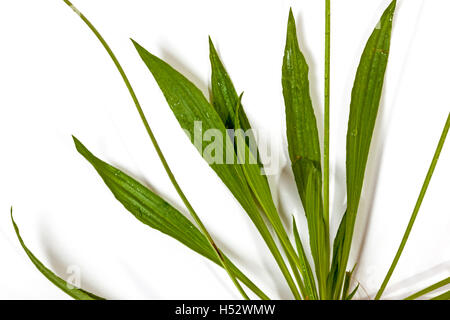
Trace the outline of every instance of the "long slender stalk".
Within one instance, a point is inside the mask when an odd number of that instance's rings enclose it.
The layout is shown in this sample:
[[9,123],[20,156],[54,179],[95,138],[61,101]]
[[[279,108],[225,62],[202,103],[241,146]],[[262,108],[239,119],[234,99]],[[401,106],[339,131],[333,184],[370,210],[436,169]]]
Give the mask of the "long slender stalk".
[[[331,15],[330,0],[326,0],[325,3],[325,63],[324,106],[324,173],[323,194],[324,214],[327,237],[326,238],[329,242],[329,180],[330,176],[329,171],[330,136],[330,93],[331,45]],[[327,300],[325,290],[323,290],[324,296],[321,297]],[[329,269],[329,264],[326,268]],[[328,257],[328,265],[329,263],[329,259]]]
[[388,272],[374,300],[380,299],[395,269],[406,244],[419,211],[433,174],[439,158],[441,152],[447,136],[450,126],[450,112],[449,114],[436,150],[432,161],[421,190],[416,204],[409,222],[400,245],[394,259]]
[[326,0],[326,10],[325,43],[325,91],[324,102],[325,106],[324,111],[324,191],[323,189],[324,197],[324,212],[327,224],[329,223],[329,161],[330,139],[330,76],[331,54],[331,17],[330,0]]
[[107,52],[121,75],[130,94],[133,100],[142,122],[144,125],[149,137],[170,180],[186,207],[202,232],[208,240],[211,246],[216,253],[224,268],[234,284],[243,297],[243,298],[248,300],[249,298],[238,281],[225,260],[223,254],[214,241],[199,217],[182,191],[167,162],[151,129],[130,82],[117,58],[109,46],[101,35],[91,23],[69,0],[63,0],[74,12],[78,14],[83,21],[95,35]]

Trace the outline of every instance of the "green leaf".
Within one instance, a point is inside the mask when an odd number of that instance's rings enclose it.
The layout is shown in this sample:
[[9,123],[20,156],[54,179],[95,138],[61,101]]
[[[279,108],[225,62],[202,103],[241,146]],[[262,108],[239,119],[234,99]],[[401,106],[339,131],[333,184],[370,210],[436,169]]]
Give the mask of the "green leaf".
[[307,291],[309,300],[317,300],[318,298],[314,275],[311,268],[310,264],[304,250],[300,237],[294,216],[293,218],[293,230],[294,236],[301,265],[300,271],[305,282],[306,290]]
[[291,9],[289,16],[286,43],[283,63],[282,74],[283,96],[284,94],[289,155],[292,165],[300,197],[305,207],[306,193],[306,187],[308,172],[304,172],[299,165],[300,159],[306,159],[312,162],[317,169],[320,170],[320,152],[319,139],[316,120],[309,91],[309,82],[308,75],[309,69],[305,59],[299,47],[294,17]]
[[[212,104],[215,109],[228,129],[235,129],[235,108],[238,103],[239,98],[231,79],[224,66],[212,42],[211,38],[209,38],[210,57],[211,69],[212,72],[211,77]],[[245,131],[252,129],[245,113],[242,109],[239,116],[240,127]]]
[[359,282],[358,284],[355,288],[348,296],[344,297],[345,300],[352,300],[358,290],[360,286]]
[[446,300],[444,301],[450,300],[450,290],[446,292],[431,299],[429,300],[439,300],[443,301]]
[[300,162],[305,162],[304,166],[310,166],[307,170],[309,174],[307,181],[306,194],[306,205],[305,209],[310,237],[310,245],[315,265],[316,274],[318,279],[320,296],[324,299],[327,298],[327,287],[326,283],[329,270],[329,252],[328,233],[324,219],[323,214],[322,199],[321,195],[322,191],[321,186],[321,175],[311,162],[305,159],[301,159]]
[[79,288],[76,288],[71,284],[56,275],[50,270],[41,263],[27,247],[21,237],[18,227],[13,219],[12,208],[11,209],[11,218],[16,234],[21,245],[25,252],[36,267],[44,276],[56,286],[73,298],[79,300],[105,300],[105,299],[88,292]]
[[[211,38],[209,38],[211,73],[211,101],[214,108],[219,115],[227,129],[237,129],[236,122],[236,114],[235,109],[239,99],[237,92],[213,44]],[[245,131],[245,134],[248,138],[245,142],[263,171],[263,166],[260,160],[258,151],[256,138],[243,108],[240,108],[239,117],[240,128]]]
[[241,93],[236,107],[235,118],[237,149],[237,155],[247,182],[257,202],[260,206],[274,229],[281,244],[299,286],[301,292],[304,297],[307,295],[305,287],[298,271],[301,267],[299,259],[290,241],[273,201],[269,185],[266,177],[262,172],[253,155],[254,154],[247,149],[244,140],[244,133],[240,126],[239,118],[242,95]]
[[328,276],[327,283],[328,289],[330,296],[334,296],[335,300],[340,294],[340,289],[337,289],[338,283],[339,272],[343,267],[345,271],[346,265],[342,266],[340,265],[343,252],[345,236],[345,231],[347,219],[347,210],[342,217],[336,236],[333,242],[333,255],[331,268]]
[[346,171],[347,175],[347,200],[348,204],[345,231],[345,237],[339,263],[340,267],[337,278],[336,295],[340,292],[350,251],[351,243],[363,185],[365,171],[372,137],[378,112],[389,54],[392,25],[396,5],[396,1],[392,1],[381,17],[380,21],[370,37],[363,52],[357,72],[352,92],[347,137]]
[[[342,296],[342,300],[351,300],[351,298],[349,299],[347,299],[349,296],[353,297],[354,294],[352,295],[353,292],[349,294],[350,287],[350,283],[352,278],[353,273],[356,267],[356,264],[351,271],[348,272],[347,271],[344,279],[344,283]],[[355,292],[356,294],[356,291]]]
[[[217,144],[216,152],[221,153],[219,159],[219,163],[206,159],[212,168],[241,204],[247,212],[251,215],[252,219],[258,219],[254,209],[254,205],[251,199],[251,192],[245,182],[245,178],[239,166],[235,165],[237,162],[233,144],[231,140],[227,135],[225,126],[215,109],[211,106],[198,88],[182,75],[165,62],[150,53],[138,44],[133,42],[142,59],[152,73],[181,127],[187,131],[193,137],[207,131],[218,133],[213,142]],[[199,145],[196,145],[203,157],[203,150],[208,147],[209,143],[201,136]],[[194,122],[201,123],[201,127],[196,134],[194,127]],[[230,159],[231,164],[223,163]]]
[[[220,266],[223,266],[217,255],[212,248],[204,235],[183,215],[168,203],[137,181],[93,155],[78,139],[74,137],[74,142],[77,150],[95,169],[119,202],[132,214],[140,221],[150,227],[168,235],[182,243],[194,251],[209,259]],[[237,278],[262,299],[268,299],[268,297],[260,290],[225,256],[224,257],[228,265]]]
[[450,284],[450,277],[447,278],[436,283],[416,293],[405,298],[405,300],[414,300],[426,294],[436,290],[440,288],[449,284]]
[[[326,290],[326,282],[330,257],[328,222],[328,217],[324,216],[322,197],[321,161],[319,139],[316,120],[310,94],[308,74],[309,70],[307,63],[299,47],[295,22],[292,11],[290,9],[288,23],[285,50],[282,71],[282,81],[286,118],[288,146],[289,154],[298,192],[307,216],[310,235],[310,242],[318,278],[321,297],[325,298]],[[308,178],[314,172],[314,192],[307,194]],[[308,208],[312,209],[314,205],[314,209],[310,214]],[[312,203],[308,203],[311,199]]]
[[[253,194],[247,183],[245,175],[238,163],[233,143],[226,130],[224,123],[215,109],[206,99],[198,88],[191,82],[165,62],[150,53],[137,43],[133,41],[137,51],[153,75],[181,127],[187,131],[194,138],[193,142],[206,161],[228,188],[247,213],[262,236],[277,262],[289,285],[294,294],[299,297],[295,292],[296,288],[280,253],[265,223],[253,198]],[[214,133],[214,139],[212,143],[202,138],[203,132]],[[213,144],[214,157],[206,151],[211,149]],[[195,128],[195,123],[201,124],[201,128]]]

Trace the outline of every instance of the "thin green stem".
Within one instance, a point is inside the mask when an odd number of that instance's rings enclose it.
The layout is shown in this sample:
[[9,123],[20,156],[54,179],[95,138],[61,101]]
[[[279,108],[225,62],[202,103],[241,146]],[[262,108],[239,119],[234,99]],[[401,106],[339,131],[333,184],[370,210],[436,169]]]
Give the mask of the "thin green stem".
[[[330,88],[331,44],[331,15],[330,0],[326,0],[325,11],[325,60],[325,78],[324,113],[324,179],[323,189],[324,205],[324,213],[326,230],[325,231],[328,235],[327,239],[329,242],[329,177],[329,165],[330,143]],[[328,270],[329,266],[327,266]]]
[[192,217],[207,239],[228,274],[236,287],[244,298],[248,300],[249,298],[236,278],[234,274],[229,267],[222,252],[217,246],[208,231],[186,197],[181,189],[168,164],[151,129],[130,82],[117,58],[102,36],[86,17],[68,0],[63,0],[74,12],[78,14],[83,21],[95,35],[101,43],[114,63],[120,74],[132,98],[143,124],[163,166],[170,180]]
[[330,67],[331,63],[330,59],[331,51],[330,41],[331,43],[330,35],[331,23],[330,4],[330,0],[326,0],[326,20],[325,43],[325,94],[324,99],[325,103],[324,118],[324,205],[325,215],[328,223],[329,213],[329,165],[330,135]]
[[406,244],[419,211],[433,174],[446,139],[450,126],[450,112],[449,114],[436,150],[431,164],[427,174],[416,204],[409,222],[400,245],[390,268],[374,300],[379,300],[381,297],[396,267]]

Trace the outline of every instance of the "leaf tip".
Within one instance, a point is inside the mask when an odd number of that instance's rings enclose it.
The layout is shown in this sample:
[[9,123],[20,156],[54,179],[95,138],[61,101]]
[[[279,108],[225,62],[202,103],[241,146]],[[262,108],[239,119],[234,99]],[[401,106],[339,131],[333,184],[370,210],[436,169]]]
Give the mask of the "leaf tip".
[[296,32],[296,23],[292,9],[293,8],[290,8],[288,22],[288,27],[287,25],[288,33],[288,38],[291,36],[295,36],[295,38],[297,37]]
[[293,7],[290,7],[289,12],[289,19],[294,19],[292,8]]
[[75,145],[76,150],[84,157],[86,158],[90,157],[94,157],[92,153],[74,136],[72,135],[73,140]]

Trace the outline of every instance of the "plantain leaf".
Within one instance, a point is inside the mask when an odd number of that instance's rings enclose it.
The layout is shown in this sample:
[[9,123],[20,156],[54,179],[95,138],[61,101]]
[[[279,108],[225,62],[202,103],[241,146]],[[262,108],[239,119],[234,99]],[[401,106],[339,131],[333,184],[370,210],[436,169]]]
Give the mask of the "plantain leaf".
[[241,93],[236,107],[235,118],[236,137],[237,145],[237,155],[247,182],[258,204],[260,205],[274,229],[286,255],[289,263],[299,286],[302,294],[305,298],[307,294],[303,281],[298,271],[301,267],[299,259],[295,251],[290,242],[272,198],[270,188],[266,176],[262,174],[261,170],[254,157],[252,152],[249,151],[244,142],[244,133],[240,126],[239,118],[242,95]]
[[[198,150],[245,210],[265,241],[277,262],[295,296],[299,299],[296,288],[280,253],[259,211],[258,205],[253,198],[253,194],[248,184],[244,173],[239,165],[233,143],[220,116],[211,104],[210,105],[198,88],[191,82],[165,62],[150,53],[133,40],[134,45],[142,59],[153,75],[181,127],[187,131],[193,139]],[[212,135],[207,139],[203,139],[204,132]],[[214,140],[211,146],[208,140]],[[212,148],[214,152],[209,152]]]
[[443,301],[450,300],[450,290],[446,292],[431,299],[429,300],[439,300]]
[[288,24],[286,42],[282,72],[282,81],[285,106],[288,146],[290,158],[299,194],[303,204],[306,208],[306,185],[309,172],[305,172],[299,163],[300,159],[306,159],[312,162],[316,168],[320,171],[320,152],[319,139],[316,120],[309,91],[309,82],[308,75],[309,69],[305,59],[299,47],[295,22],[292,11],[290,9]]
[[352,296],[353,297],[357,290],[354,289],[350,294],[349,292],[350,288],[350,284],[352,277],[353,274],[356,267],[356,264],[351,271],[346,272],[344,280],[344,283],[342,296],[342,300],[351,300]]
[[[232,141],[227,135],[225,126],[217,112],[208,102],[198,88],[182,75],[166,63],[150,53],[138,44],[133,42],[142,59],[150,70],[162,91],[175,116],[179,122],[182,128],[186,130],[195,139],[196,135],[208,131],[216,133],[214,143],[217,143],[215,150],[218,162],[210,161],[215,159],[206,159],[212,168],[241,204],[252,217],[257,219],[254,206],[251,200],[251,192],[245,182],[245,178],[239,166],[235,165],[237,161]],[[203,150],[208,147],[209,143],[201,135],[199,144],[194,141],[201,154],[204,155]],[[197,133],[195,131],[195,122],[200,126]]]
[[327,278],[329,270],[329,252],[328,233],[323,215],[323,210],[321,192],[321,175],[320,173],[309,160],[301,159],[300,162],[304,163],[305,169],[308,165],[310,167],[306,170],[310,173],[307,180],[306,197],[306,205],[305,210],[308,223],[308,228],[310,236],[310,245],[315,265],[316,274],[318,279],[320,296],[324,299],[327,298]]
[[[211,73],[211,100],[213,106],[221,118],[227,129],[237,129],[235,117],[236,117],[235,108],[239,100],[238,95],[229,75],[226,70],[212,42],[211,38],[209,38]],[[263,170],[263,166],[260,160],[258,151],[256,138],[243,108],[241,108],[238,119],[240,124],[240,128],[245,132],[246,137],[245,142],[260,166],[261,170]]]
[[394,0],[384,12],[377,26],[370,37],[363,52],[357,72],[352,92],[347,137],[346,169],[347,175],[347,200],[348,204],[345,228],[345,236],[342,246],[342,254],[337,258],[341,261],[334,263],[339,264],[335,290],[335,295],[339,295],[341,288],[349,255],[355,222],[362,190],[366,166],[371,142],[379,107],[390,48],[390,44],[392,25],[396,4]]
[[[179,241],[194,251],[209,259],[215,263],[222,267],[222,264],[206,238],[187,218],[160,197],[138,182],[124,173],[96,157],[74,136],[74,141],[77,151],[93,166],[119,202],[140,221],[150,227],[168,235],[173,238]],[[232,271],[236,276],[240,280],[250,289],[262,299],[268,299],[268,297],[260,290],[225,256],[223,256]]]
[[[209,39],[210,57],[211,68],[212,72],[211,77],[212,104],[215,109],[228,129],[235,129],[235,108],[238,103],[239,98],[231,79],[219,57],[219,56],[210,37]],[[252,129],[245,113],[242,109],[239,116],[240,127],[245,131]]]
[[300,261],[301,265],[300,271],[305,282],[306,290],[308,294],[308,298],[311,300],[317,300],[318,298],[314,275],[311,268],[310,264],[306,255],[299,235],[298,230],[295,219],[293,216],[293,232],[295,240]]
[[426,294],[441,288],[449,284],[450,284],[450,277],[447,277],[447,278],[432,285],[412,295],[411,295],[404,299],[407,300],[414,300]]
[[56,286],[73,298],[79,300],[105,300],[105,299],[88,292],[80,288],[76,288],[71,284],[56,275],[50,270],[41,263],[27,247],[21,237],[18,227],[13,219],[12,208],[11,209],[11,218],[16,234],[21,245],[25,252],[36,267],[44,276]]
[[[328,273],[330,253],[328,218],[324,216],[322,197],[321,161],[319,139],[316,120],[309,90],[309,81],[308,77],[309,69],[306,61],[299,47],[296,26],[292,11],[290,10],[289,15],[285,49],[282,72],[282,81],[285,106],[288,146],[289,154],[298,192],[307,216],[310,236],[310,243],[319,283],[319,291],[322,298],[326,298],[326,284]],[[308,196],[307,191],[308,178],[312,172],[314,177],[312,182],[317,189]],[[307,209],[315,207],[312,211]]]
[[358,290],[360,286],[359,282],[358,284],[355,288],[348,296],[344,297],[345,300],[352,300]]
[[332,263],[329,275],[328,274],[327,284],[328,290],[330,295],[332,295],[336,292],[337,295],[340,290],[337,290],[338,283],[339,272],[342,268],[346,269],[346,266],[340,266],[341,258],[343,254],[342,252],[344,247],[343,246],[345,238],[345,230],[347,218],[347,210],[342,217],[336,236],[333,242],[333,252]]

